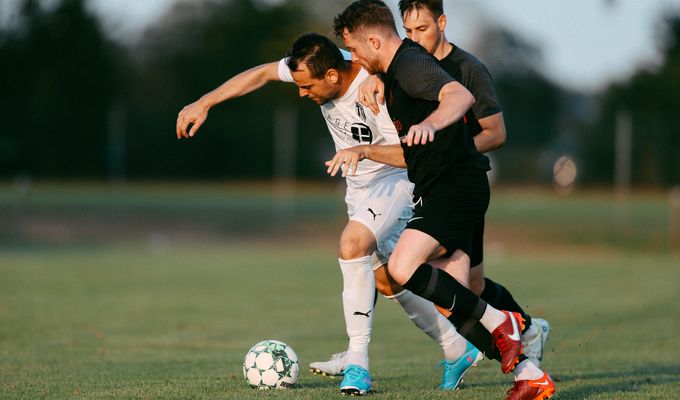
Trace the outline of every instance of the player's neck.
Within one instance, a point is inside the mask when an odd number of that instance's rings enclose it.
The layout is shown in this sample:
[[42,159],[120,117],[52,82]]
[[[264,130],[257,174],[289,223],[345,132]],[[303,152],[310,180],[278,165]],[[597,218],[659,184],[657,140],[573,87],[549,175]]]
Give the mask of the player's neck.
[[358,63],[349,62],[349,67],[345,69],[339,70],[340,76],[340,90],[337,97],[339,98],[345,95],[355,78],[362,69],[361,65],[357,64]]
[[400,46],[402,45],[403,41],[402,39],[395,35],[396,36],[390,39],[385,42],[385,47],[383,55],[381,62],[381,72],[386,73],[394,58]]
[[448,41],[444,35],[442,35],[442,38],[433,55],[439,60],[441,60],[448,56],[453,49],[453,45]]

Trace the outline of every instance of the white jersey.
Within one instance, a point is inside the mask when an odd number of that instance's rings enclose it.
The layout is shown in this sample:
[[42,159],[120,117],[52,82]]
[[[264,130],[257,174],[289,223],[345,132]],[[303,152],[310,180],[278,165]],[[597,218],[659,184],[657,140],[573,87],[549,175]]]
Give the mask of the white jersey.
[[[362,68],[350,85],[345,94],[341,97],[330,101],[320,106],[322,113],[335,144],[336,151],[364,144],[376,144],[380,145],[400,143],[398,134],[389,115],[385,105],[380,105],[380,112],[376,117],[369,108],[362,105],[358,100],[359,87],[370,75]],[[346,176],[347,185],[354,188],[366,188],[380,178],[394,174],[403,174],[406,180],[406,170],[365,159],[359,162],[355,176]],[[282,59],[279,63],[278,71],[280,81],[294,82],[291,72],[286,63],[286,59]]]

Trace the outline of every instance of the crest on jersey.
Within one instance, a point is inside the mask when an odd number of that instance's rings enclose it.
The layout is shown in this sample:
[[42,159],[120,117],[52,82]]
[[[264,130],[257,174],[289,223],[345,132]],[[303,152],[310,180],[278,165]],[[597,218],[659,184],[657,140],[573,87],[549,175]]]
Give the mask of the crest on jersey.
[[364,122],[366,121],[366,117],[365,112],[363,107],[360,102],[355,102],[355,107],[357,114]]
[[369,126],[365,124],[361,123],[353,123],[351,126],[352,137],[356,140],[361,143],[366,143],[371,144],[373,139],[373,135],[371,130]]
[[401,131],[403,130],[403,126],[400,120],[396,119],[393,121],[394,126],[398,133],[400,138],[406,135],[406,133]]

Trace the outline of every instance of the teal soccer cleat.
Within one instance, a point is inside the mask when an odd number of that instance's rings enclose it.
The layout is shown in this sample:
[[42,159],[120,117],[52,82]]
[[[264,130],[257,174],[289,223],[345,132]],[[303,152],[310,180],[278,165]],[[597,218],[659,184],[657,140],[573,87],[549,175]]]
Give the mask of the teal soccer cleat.
[[458,360],[451,362],[445,360],[441,362],[443,369],[442,383],[438,388],[442,390],[453,390],[458,389],[466,372],[472,367],[477,365],[478,362],[484,358],[483,354],[476,348],[468,341],[466,351]]
[[367,370],[357,365],[351,364],[343,371],[344,377],[340,385],[340,391],[342,395],[361,396],[371,391],[372,385],[370,374]]

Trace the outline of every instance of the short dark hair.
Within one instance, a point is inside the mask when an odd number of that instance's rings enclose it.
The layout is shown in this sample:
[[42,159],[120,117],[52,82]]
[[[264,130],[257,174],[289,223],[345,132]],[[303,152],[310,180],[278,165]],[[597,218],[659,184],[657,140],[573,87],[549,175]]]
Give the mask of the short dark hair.
[[337,36],[341,37],[346,28],[351,34],[365,27],[381,27],[397,32],[393,15],[390,9],[383,1],[377,0],[357,0],[351,4],[341,13],[334,18],[334,30]]
[[416,10],[422,8],[429,10],[432,14],[435,20],[440,17],[443,13],[443,0],[400,0],[398,4],[400,12],[403,17],[406,12],[410,10]]
[[318,79],[322,79],[329,69],[343,69],[348,65],[336,44],[326,37],[322,35],[314,33],[305,33],[298,37],[294,42],[286,54],[287,58],[286,65],[293,71],[298,71],[299,65],[303,62],[308,68],[312,78]]

